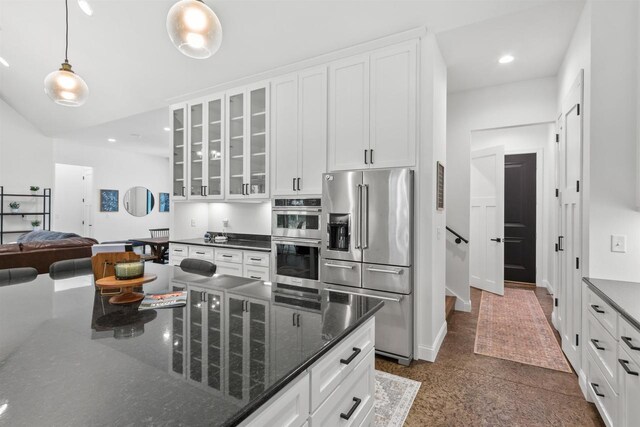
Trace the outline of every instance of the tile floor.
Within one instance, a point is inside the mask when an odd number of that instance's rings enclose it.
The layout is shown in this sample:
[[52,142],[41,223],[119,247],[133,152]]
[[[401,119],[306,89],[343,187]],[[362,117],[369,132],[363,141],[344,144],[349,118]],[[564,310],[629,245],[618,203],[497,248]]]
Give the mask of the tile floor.
[[[480,297],[480,291],[472,288],[472,313],[454,312],[448,324],[448,333],[443,343],[435,363],[415,361],[407,368],[381,357],[376,357],[376,369],[421,381],[422,385],[406,421],[407,426],[600,426],[604,425],[594,405],[585,400],[579,388],[577,376],[573,373],[569,374],[505,360],[474,354],[474,344]],[[535,292],[549,321],[552,310],[552,298],[547,294],[546,289],[537,288]]]

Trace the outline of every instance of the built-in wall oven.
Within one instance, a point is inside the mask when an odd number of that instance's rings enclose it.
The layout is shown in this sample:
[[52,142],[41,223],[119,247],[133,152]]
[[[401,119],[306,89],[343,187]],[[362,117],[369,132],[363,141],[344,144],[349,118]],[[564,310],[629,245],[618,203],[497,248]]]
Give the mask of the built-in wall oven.
[[320,198],[283,198],[273,200],[272,207],[272,281],[279,291],[286,291],[300,295],[306,293],[317,294],[321,288],[320,275],[320,248],[322,243],[321,220],[322,211]]

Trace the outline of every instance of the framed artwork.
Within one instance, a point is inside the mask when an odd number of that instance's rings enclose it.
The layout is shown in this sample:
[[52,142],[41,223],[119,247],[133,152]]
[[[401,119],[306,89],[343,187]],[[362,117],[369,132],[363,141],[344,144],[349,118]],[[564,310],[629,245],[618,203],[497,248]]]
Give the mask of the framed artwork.
[[118,204],[119,196],[119,190],[101,189],[100,192],[100,212],[119,212],[119,202]]
[[163,192],[159,193],[159,212],[169,212],[170,210],[170,197],[169,193],[161,193]]
[[444,184],[445,170],[444,166],[438,160],[437,165],[437,177],[436,206],[437,210],[444,210]]

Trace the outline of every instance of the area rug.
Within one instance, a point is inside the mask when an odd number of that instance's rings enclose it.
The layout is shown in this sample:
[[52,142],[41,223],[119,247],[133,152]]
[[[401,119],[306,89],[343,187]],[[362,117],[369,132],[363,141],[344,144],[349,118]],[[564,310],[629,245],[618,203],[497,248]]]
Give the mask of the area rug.
[[476,335],[474,353],[541,367],[564,372],[572,372],[546,318],[534,291],[518,289],[505,288],[504,297],[487,292],[482,292]]
[[375,375],[376,384],[375,399],[375,412],[374,427],[398,427],[402,426],[412,406],[416,395],[421,385],[420,382],[376,370]]

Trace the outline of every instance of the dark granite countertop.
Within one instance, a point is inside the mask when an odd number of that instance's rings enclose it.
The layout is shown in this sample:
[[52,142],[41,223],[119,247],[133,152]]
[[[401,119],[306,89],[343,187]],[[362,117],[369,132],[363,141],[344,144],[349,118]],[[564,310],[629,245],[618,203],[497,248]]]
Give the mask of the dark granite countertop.
[[[115,306],[94,290],[92,275],[56,281],[43,274],[31,283],[0,287],[0,405],[7,405],[0,417],[0,425],[63,425],[67,426],[148,425],[234,425],[238,424],[375,313],[382,305],[381,300],[324,291],[316,303],[283,300],[263,282],[223,275],[206,278],[185,273],[177,267],[147,263],[147,272],[157,274],[159,279],[143,286],[146,293],[183,288],[190,292],[187,307],[138,312],[136,306]],[[298,340],[299,332],[291,320],[295,313],[300,313],[303,340]]]
[[640,330],[640,283],[609,280],[584,277],[583,281],[601,297],[615,309],[630,323]]
[[267,240],[236,239],[231,238],[225,243],[206,242],[204,238],[198,238],[194,239],[184,239],[170,240],[170,243],[206,246],[235,249],[260,251],[267,252],[271,252],[271,242]]

